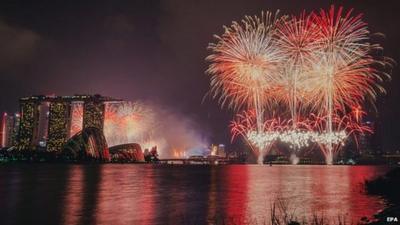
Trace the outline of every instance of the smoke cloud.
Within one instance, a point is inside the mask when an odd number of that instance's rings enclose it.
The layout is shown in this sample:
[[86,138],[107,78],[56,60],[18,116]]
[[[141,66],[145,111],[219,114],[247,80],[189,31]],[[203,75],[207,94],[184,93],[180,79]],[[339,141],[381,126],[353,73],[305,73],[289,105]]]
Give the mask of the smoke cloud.
[[156,146],[159,154],[161,158],[178,158],[187,157],[193,155],[204,155],[207,151],[209,145],[208,136],[204,128],[195,122],[195,120],[189,116],[167,107],[164,107],[159,104],[150,104],[139,101],[133,102],[126,101],[122,102],[111,102],[106,104],[105,120],[104,125],[104,132],[108,145],[112,146],[130,143],[137,143],[141,145],[143,150],[147,149],[149,150]]
[[205,128],[203,128],[200,124],[196,123],[194,119],[189,116],[172,109],[153,104],[149,105],[155,114],[155,127],[149,141],[142,144],[143,149],[152,147],[156,145],[160,158],[187,157],[193,155],[202,155],[206,154],[210,145],[209,138]]

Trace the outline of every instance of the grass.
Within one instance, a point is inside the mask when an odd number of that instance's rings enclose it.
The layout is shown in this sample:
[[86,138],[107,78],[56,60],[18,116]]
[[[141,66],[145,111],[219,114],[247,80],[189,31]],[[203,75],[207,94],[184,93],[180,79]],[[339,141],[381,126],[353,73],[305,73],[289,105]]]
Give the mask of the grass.
[[316,213],[309,218],[303,217],[299,218],[296,212],[296,208],[289,207],[289,202],[284,200],[278,197],[270,206],[269,212],[266,212],[266,216],[262,218],[242,217],[227,217],[219,214],[213,217],[214,218],[209,218],[207,222],[199,221],[195,218],[189,218],[182,216],[180,221],[176,224],[195,225],[200,225],[204,224],[213,225],[341,225],[364,224],[368,224],[369,221],[365,219],[357,223],[349,222],[345,215],[339,215],[334,218],[327,218],[324,214],[319,215]]

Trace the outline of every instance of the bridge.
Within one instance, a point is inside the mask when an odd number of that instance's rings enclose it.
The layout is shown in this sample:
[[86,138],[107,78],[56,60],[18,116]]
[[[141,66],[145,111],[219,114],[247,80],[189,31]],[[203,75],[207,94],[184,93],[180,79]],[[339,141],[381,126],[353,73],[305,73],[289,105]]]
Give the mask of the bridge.
[[212,165],[225,164],[229,164],[233,161],[232,160],[228,158],[216,157],[206,157],[208,158],[202,157],[192,157],[188,158],[170,158],[162,159],[158,160],[162,163],[167,164],[182,164],[205,165]]

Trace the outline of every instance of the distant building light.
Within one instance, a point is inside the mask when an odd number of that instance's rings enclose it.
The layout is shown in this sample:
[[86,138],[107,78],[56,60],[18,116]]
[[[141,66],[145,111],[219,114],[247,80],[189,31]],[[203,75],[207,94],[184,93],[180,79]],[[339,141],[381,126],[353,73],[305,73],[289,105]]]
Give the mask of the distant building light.
[[39,141],[39,146],[42,147],[46,147],[46,141]]

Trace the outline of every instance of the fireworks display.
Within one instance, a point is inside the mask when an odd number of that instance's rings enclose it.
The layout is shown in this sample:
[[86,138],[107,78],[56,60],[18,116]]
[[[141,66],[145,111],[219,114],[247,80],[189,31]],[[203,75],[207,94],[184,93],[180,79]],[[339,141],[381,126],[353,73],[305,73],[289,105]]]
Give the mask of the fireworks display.
[[71,106],[71,119],[70,132],[69,137],[71,137],[75,135],[77,133],[82,130],[83,126],[83,109],[84,107],[83,102],[73,102]]
[[143,104],[139,102],[107,102],[105,109],[104,132],[108,145],[111,146],[128,143],[144,143],[148,141],[151,137],[151,135],[155,128],[155,116],[151,109]]
[[122,101],[107,102],[105,106],[104,133],[108,145],[112,146],[129,143],[136,143],[140,144],[143,150],[156,148],[160,158],[179,158],[195,152],[198,148],[205,152],[209,144],[207,140],[199,131],[200,130],[191,119],[168,108],[161,107],[150,103]]
[[278,13],[274,14],[269,12],[262,13],[261,17],[247,17],[240,23],[234,22],[231,27],[225,27],[225,32],[221,37],[215,36],[219,40],[217,44],[210,44],[209,48],[215,53],[206,58],[212,62],[208,69],[208,73],[216,75],[211,77],[211,87],[214,97],[219,96],[219,100],[222,105],[227,105],[236,109],[244,107],[251,107],[255,109],[259,123],[263,122],[261,117],[264,107],[269,99],[268,95],[273,87],[273,82],[279,69],[279,64],[283,59],[283,55],[279,48],[277,47],[273,37]]
[[[355,138],[366,132],[372,132],[372,129],[364,125],[360,117],[363,113],[361,107],[368,98],[372,103],[378,94],[385,91],[379,84],[390,76],[383,71],[388,62],[384,56],[377,57],[382,48],[377,44],[371,44],[368,26],[362,19],[362,14],[354,14],[352,10],[346,11],[341,7],[337,8],[331,6],[327,11],[322,9],[318,12],[303,13],[299,16],[281,16],[268,12],[252,17],[247,16],[239,23],[234,21],[230,27],[224,27],[225,31],[222,36],[216,36],[218,42],[209,45],[212,54],[206,58],[210,63],[207,73],[211,76],[211,92],[213,97],[218,99],[222,106],[228,105],[236,111],[244,109],[246,111],[237,115],[231,124],[232,138],[242,136],[260,156],[265,155],[276,141],[286,143],[294,151],[312,144],[319,146],[325,156],[327,164],[332,164],[334,155],[345,143],[350,136]],[[276,111],[283,112],[278,114],[266,115]],[[356,117],[353,109],[357,108],[358,115]]]

